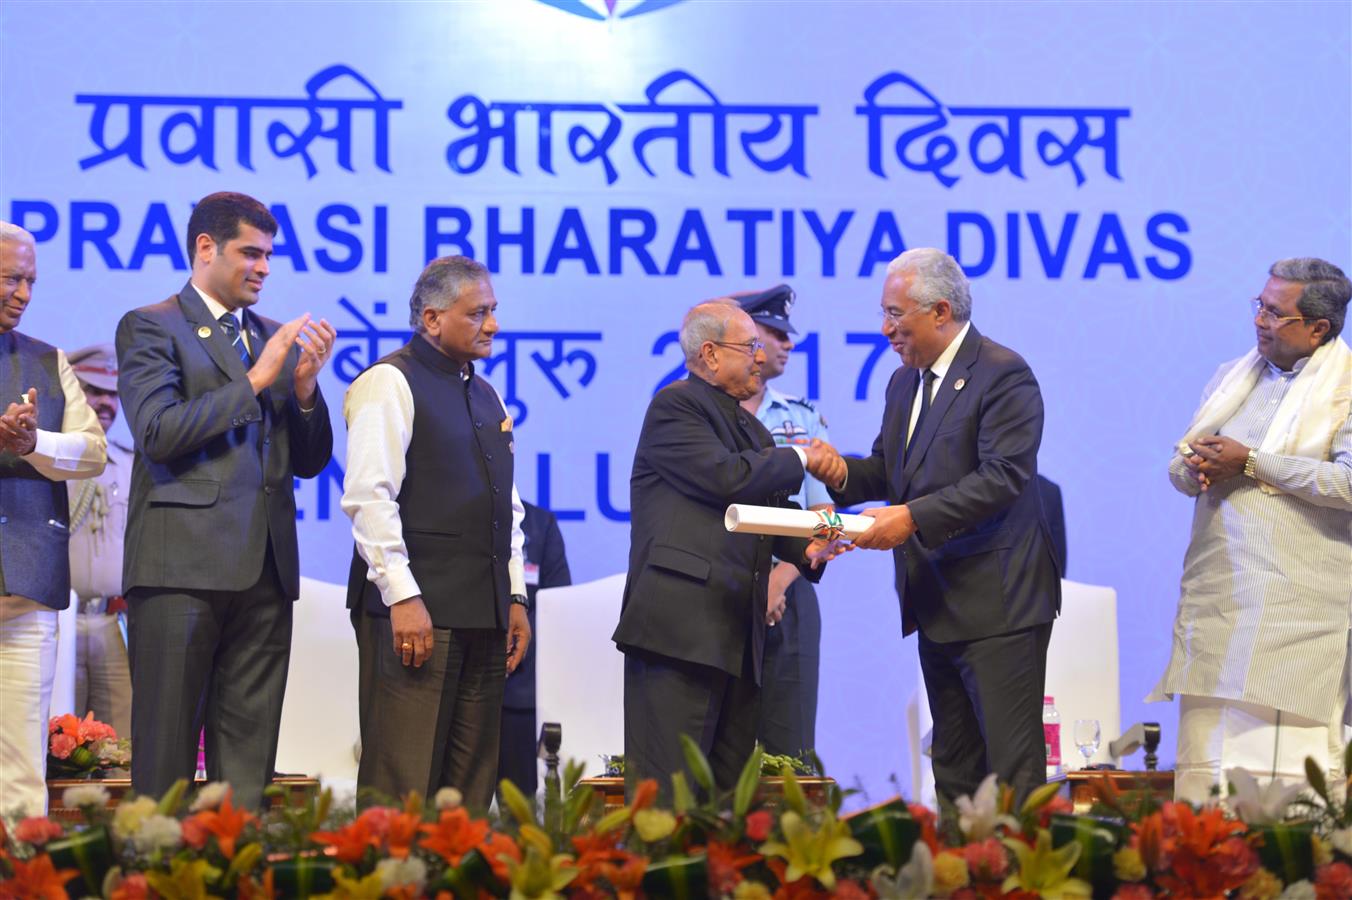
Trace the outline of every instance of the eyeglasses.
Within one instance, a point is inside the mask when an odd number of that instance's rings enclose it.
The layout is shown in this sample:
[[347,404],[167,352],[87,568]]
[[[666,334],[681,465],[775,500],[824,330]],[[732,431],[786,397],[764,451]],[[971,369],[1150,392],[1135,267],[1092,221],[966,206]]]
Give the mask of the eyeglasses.
[[899,312],[888,309],[881,309],[880,314],[884,321],[891,324],[897,324],[904,318],[917,312],[925,312],[932,311],[933,307],[927,308],[918,306],[907,311]]
[[1302,316],[1280,316],[1271,307],[1265,306],[1260,298],[1256,298],[1250,301],[1255,314],[1259,321],[1267,325],[1275,325],[1281,327],[1291,321],[1308,321],[1310,317]]
[[746,342],[709,341],[718,346],[740,349],[746,351],[753,356],[764,349],[765,343],[758,339],[753,339]]

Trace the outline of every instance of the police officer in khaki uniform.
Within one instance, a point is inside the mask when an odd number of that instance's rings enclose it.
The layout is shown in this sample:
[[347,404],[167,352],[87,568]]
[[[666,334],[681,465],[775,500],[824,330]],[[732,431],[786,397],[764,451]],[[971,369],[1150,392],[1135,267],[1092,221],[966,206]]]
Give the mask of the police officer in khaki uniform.
[[[797,566],[777,559],[770,575],[769,598],[763,680],[757,737],[769,753],[797,756],[814,749],[819,675],[821,620],[819,604],[813,585],[801,575]],[[733,296],[755,323],[766,352],[763,392],[740,403],[769,430],[778,446],[809,446],[815,437],[829,444],[826,423],[811,401],[782,394],[768,384],[784,372],[796,333],[788,318],[796,295],[788,285],[781,284],[771,289]],[[817,509],[833,505],[824,484],[806,474],[800,491],[789,498],[803,508]]]
[[[72,591],[77,595],[75,709],[81,715],[90,710],[96,719],[112,726],[120,737],[130,737],[132,691],[124,628],[126,604],[122,596],[123,539],[126,522],[133,454],[131,449],[109,439],[107,446],[108,463],[102,474],[94,478],[68,481],[71,532],[69,554]],[[70,353],[68,358],[89,403],[106,434],[118,416],[117,363],[113,344],[97,344]]]

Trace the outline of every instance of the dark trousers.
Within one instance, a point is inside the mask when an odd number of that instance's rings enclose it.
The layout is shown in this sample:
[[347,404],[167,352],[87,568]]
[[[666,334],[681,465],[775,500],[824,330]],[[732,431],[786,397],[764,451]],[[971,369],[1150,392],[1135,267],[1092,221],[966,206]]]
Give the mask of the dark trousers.
[[356,618],[360,671],[359,696],[362,747],[357,788],[395,799],[412,790],[431,797],[442,786],[458,787],[468,808],[479,813],[488,811],[497,783],[500,720],[506,671],[505,630],[434,628],[434,651],[421,667],[405,666],[394,652],[390,619],[364,615]]
[[498,778],[512,781],[526,796],[534,796],[538,788],[538,757],[537,753],[538,735],[536,731],[536,710],[505,707],[502,712]]
[[177,779],[194,777],[199,736],[204,727],[207,779],[231,783],[234,804],[257,810],[273,773],[291,646],[293,602],[283,592],[269,552],[258,583],[244,592],[184,591],[161,588],[134,588],[128,596],[129,658],[132,676],[132,784],[135,792],[159,798]]
[[820,657],[821,618],[818,600],[812,584],[804,578],[797,578],[788,589],[784,616],[775,627],[767,629],[764,651],[762,687],[756,737],[769,754],[798,756],[809,750],[815,750],[815,725],[817,712]]
[[759,689],[752,679],[735,677],[714,668],[632,649],[625,652],[624,711],[626,793],[630,795],[640,779],[657,778],[662,798],[670,798],[670,776],[677,771],[685,772],[687,783],[694,791],[699,789],[686,766],[679,736],[683,733],[694,739],[710,763],[718,790],[733,789],[742,768],[754,749]]
[[964,794],[971,795],[989,772],[996,772],[1002,781],[1013,786],[1020,801],[1035,787],[1045,783],[1045,746],[1041,720],[1047,649],[1053,624],[1048,623],[1008,634],[964,642],[936,643],[920,634],[920,660],[934,724],[932,750],[936,793],[951,801]]

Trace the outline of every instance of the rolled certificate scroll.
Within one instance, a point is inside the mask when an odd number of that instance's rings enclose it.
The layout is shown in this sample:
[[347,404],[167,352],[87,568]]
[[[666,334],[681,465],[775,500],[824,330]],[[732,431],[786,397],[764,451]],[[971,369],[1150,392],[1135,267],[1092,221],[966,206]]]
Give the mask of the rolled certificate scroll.
[[819,511],[737,504],[731,504],[725,512],[725,527],[729,532],[810,538],[818,537],[833,540],[842,537],[853,540],[873,525],[874,519],[866,516],[843,514],[825,510]]

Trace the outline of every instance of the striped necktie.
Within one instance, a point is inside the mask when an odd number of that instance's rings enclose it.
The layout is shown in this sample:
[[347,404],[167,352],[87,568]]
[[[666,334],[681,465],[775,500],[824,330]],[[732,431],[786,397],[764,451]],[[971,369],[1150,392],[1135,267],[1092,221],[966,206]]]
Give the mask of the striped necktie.
[[220,317],[218,321],[223,331],[231,340],[232,345],[246,369],[250,368],[253,363],[253,359],[240,331],[238,321],[233,313],[227,312]]

